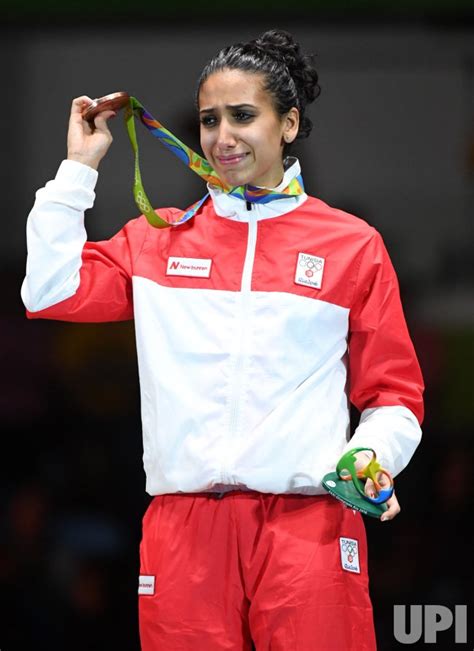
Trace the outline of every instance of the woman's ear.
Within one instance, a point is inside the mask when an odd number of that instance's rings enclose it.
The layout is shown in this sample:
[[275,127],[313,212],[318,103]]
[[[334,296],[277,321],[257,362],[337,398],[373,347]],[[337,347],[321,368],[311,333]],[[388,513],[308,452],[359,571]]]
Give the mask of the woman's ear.
[[285,116],[284,121],[284,128],[283,132],[282,137],[284,143],[288,144],[294,141],[297,135],[299,127],[299,112],[296,107],[292,107]]

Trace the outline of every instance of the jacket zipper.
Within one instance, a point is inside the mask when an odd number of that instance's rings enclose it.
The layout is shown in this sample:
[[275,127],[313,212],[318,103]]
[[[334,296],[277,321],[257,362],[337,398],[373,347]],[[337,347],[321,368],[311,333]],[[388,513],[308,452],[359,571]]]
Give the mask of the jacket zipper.
[[242,387],[247,356],[247,350],[248,340],[247,335],[250,313],[251,285],[255,254],[257,235],[257,219],[247,201],[247,208],[249,213],[247,246],[241,282],[241,287],[239,299],[240,303],[239,328],[239,341],[232,379],[229,424],[229,438],[226,442],[222,467],[222,482],[232,484],[233,480],[229,472],[229,465],[232,461],[233,444],[238,429],[242,395]]

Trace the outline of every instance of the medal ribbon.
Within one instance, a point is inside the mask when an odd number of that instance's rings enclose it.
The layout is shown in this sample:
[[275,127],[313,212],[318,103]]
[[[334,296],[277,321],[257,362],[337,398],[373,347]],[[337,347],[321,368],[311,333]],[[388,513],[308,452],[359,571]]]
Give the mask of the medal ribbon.
[[164,145],[194,172],[211,185],[220,189],[224,192],[246,201],[258,203],[267,203],[272,200],[297,196],[304,192],[303,180],[301,174],[292,179],[286,188],[278,192],[274,190],[249,185],[232,187],[225,184],[205,158],[196,153],[183,143],[150,114],[135,97],[130,97],[130,101],[126,108],[125,119],[128,133],[135,156],[134,180],[133,191],[136,204],[152,226],[162,228],[179,225],[192,218],[208,197],[209,193],[193,204],[173,221],[169,222],[161,217],[153,209],[143,187],[139,162],[139,153],[134,118],[138,118],[147,129]]

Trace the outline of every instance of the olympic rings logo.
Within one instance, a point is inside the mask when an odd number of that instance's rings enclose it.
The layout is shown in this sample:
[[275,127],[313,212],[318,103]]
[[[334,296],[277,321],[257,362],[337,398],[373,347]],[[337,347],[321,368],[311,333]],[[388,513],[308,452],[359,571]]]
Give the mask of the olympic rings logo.
[[321,270],[323,266],[322,261],[319,260],[317,261],[311,258],[306,258],[308,259],[301,259],[299,262],[299,266],[312,270],[319,271]]
[[357,553],[356,545],[353,542],[349,541],[344,541],[342,544],[342,551],[347,554],[348,562],[352,562]]
[[353,542],[352,542],[347,541],[343,543],[342,548],[345,553],[348,553],[354,555],[356,554],[356,547]]
[[137,192],[136,199],[137,203],[139,207],[143,212],[144,213],[151,210],[151,206],[149,202],[141,190]]
[[312,277],[316,273],[321,271],[323,267],[323,263],[322,260],[313,258],[314,257],[301,257],[299,261],[299,266],[305,269],[305,275],[308,277]]

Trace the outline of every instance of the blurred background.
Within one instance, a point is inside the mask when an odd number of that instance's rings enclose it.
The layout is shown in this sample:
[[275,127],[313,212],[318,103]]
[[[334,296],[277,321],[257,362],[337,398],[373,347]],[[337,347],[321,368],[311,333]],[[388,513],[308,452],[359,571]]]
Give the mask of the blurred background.
[[[301,160],[307,192],[368,221],[382,233],[398,274],[407,320],[423,370],[427,389],[424,439],[410,465],[399,477],[396,486],[403,513],[389,525],[367,519],[371,583],[379,650],[405,649],[393,636],[393,605],[438,604],[453,609],[456,604],[468,605],[468,643],[455,643],[453,628],[438,635],[437,649],[474,648],[471,533],[474,402],[472,394],[474,323],[472,220],[474,204],[474,14],[472,3],[451,1],[304,0],[292,8],[282,0],[230,3],[177,1],[166,6],[146,0],[133,6],[112,0],[94,3],[22,0],[1,6],[0,49],[4,97],[1,110],[2,235],[0,239],[1,305],[0,390],[1,440],[0,559],[0,651],[106,649],[138,651],[137,598],[138,552],[142,517],[150,500],[144,489],[138,380],[133,323],[73,324],[26,319],[19,294],[26,261],[25,223],[36,191],[52,178],[65,154],[70,100],[83,93],[93,97],[126,89],[187,144],[200,152],[193,98],[197,78],[206,61],[223,45],[254,37],[272,26],[291,31],[307,53],[314,53],[323,93],[307,112],[315,124],[311,137],[293,150]],[[121,116],[113,120],[114,145],[101,165],[95,207],[86,215],[89,240],[107,239],[138,213],[131,194],[133,157]],[[203,183],[138,126],[144,183],[153,205],[185,207],[204,194]],[[410,648],[434,648],[421,640]]]

